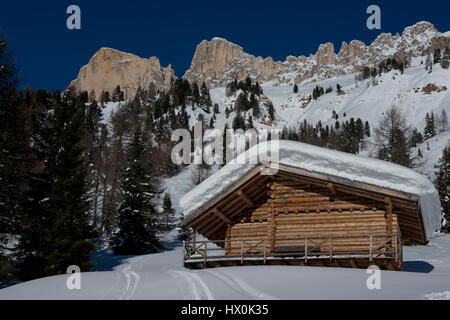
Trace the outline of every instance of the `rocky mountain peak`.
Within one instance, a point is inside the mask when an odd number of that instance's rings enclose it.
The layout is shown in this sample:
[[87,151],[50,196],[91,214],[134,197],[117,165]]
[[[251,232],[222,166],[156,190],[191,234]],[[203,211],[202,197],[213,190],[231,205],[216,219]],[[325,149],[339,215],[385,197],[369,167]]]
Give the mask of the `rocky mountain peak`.
[[69,87],[75,88],[76,92],[87,91],[92,99],[100,99],[102,92],[107,91],[111,93],[118,85],[122,88],[126,96],[131,97],[135,95],[139,86],[147,89],[152,81],[158,89],[168,89],[175,77],[173,69],[170,65],[166,68],[162,67],[158,58],[154,57],[147,59],[141,58],[136,55],[109,48],[101,48],[96,52],[87,65],[81,68],[77,78],[70,83]]
[[264,59],[260,57],[255,57],[244,52],[241,47],[221,38],[214,38],[210,41],[204,40],[198,45],[190,68],[183,77],[191,82],[205,82],[209,86],[222,86],[234,79],[241,80],[249,76],[261,82],[274,81],[280,84],[287,83],[291,84],[307,80],[319,80],[359,71],[364,66],[375,66],[384,59],[391,57],[413,57],[427,54],[431,48],[445,46],[449,37],[436,41],[441,35],[430,22],[420,22],[412,26],[405,28],[401,34],[381,33],[369,46],[358,40],[354,40],[349,43],[343,42],[337,55],[333,43],[321,44],[316,53],[306,57],[298,57],[290,56],[283,62],[275,61],[270,57]]

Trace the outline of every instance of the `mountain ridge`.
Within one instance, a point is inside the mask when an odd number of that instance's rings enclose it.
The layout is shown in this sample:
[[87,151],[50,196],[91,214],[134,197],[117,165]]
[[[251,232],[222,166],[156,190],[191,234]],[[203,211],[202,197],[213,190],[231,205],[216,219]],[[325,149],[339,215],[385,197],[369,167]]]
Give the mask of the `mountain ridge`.
[[[412,26],[406,27],[401,34],[381,33],[369,46],[358,40],[353,40],[348,43],[343,40],[340,50],[336,52],[334,44],[330,42],[320,44],[316,53],[308,56],[287,56],[284,61],[276,61],[270,56],[265,58],[246,53],[242,47],[218,36],[201,42],[196,47],[190,67],[182,77],[191,83],[196,82],[201,85],[204,81],[209,88],[220,87],[235,79],[242,80],[248,76],[262,83],[271,82],[275,85],[300,83],[306,81],[316,81],[359,72],[365,66],[376,67],[378,63],[388,58],[396,58],[400,60],[430,54],[436,48],[442,49],[450,45],[450,32],[441,33],[429,22],[421,21]],[[131,97],[137,92],[138,87],[148,88],[152,82],[157,89],[168,90],[176,77],[171,65],[162,68],[158,58],[154,57],[147,59],[111,48],[104,47],[98,50],[86,65],[81,68],[77,78],[70,83],[69,87],[73,87],[77,92],[86,91],[99,100],[102,91],[112,92],[117,85],[127,88],[126,96]]]

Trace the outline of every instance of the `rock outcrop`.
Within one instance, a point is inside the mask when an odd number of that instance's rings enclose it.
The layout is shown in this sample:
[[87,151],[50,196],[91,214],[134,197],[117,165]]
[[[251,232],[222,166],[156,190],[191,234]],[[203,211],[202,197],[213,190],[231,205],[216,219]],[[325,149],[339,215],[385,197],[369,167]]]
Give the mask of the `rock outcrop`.
[[[440,34],[430,22],[420,22],[412,26],[408,27],[400,34],[381,33],[369,46],[358,40],[354,40],[349,43],[343,42],[337,54],[332,43],[321,44],[316,53],[309,56],[287,57],[285,61],[275,61],[270,57],[266,58],[256,57],[245,52],[243,48],[222,38],[214,38],[210,41],[204,40],[196,48],[191,65],[183,77],[190,82],[196,82],[200,85],[204,82],[210,87],[218,87],[223,86],[235,79],[242,80],[249,76],[258,81],[263,82],[273,81],[274,85],[281,84],[290,84],[324,79],[358,72],[364,67],[376,67],[381,61],[391,57],[395,57],[402,60],[406,57],[414,57],[423,56],[433,52],[437,48],[444,48],[450,45],[450,33]],[[102,48],[94,55],[86,66],[82,67],[77,78],[69,85],[79,92],[86,91],[98,99],[103,91],[112,92],[116,86],[120,85],[126,96],[133,97],[139,87],[148,88],[153,82],[157,89],[167,90],[176,77],[170,65],[164,69],[157,58],[144,59],[131,54],[112,49]]]
[[221,38],[214,38],[210,41],[204,40],[197,46],[191,66],[184,76],[188,81],[200,84],[204,82],[210,87],[216,87],[223,86],[234,79],[241,80],[248,76],[261,82],[273,81],[280,84],[290,84],[297,83],[307,80],[319,80],[357,72],[366,66],[375,67],[383,60],[390,57],[396,57],[401,59],[426,55],[437,47],[443,48],[449,44],[448,34],[444,35],[440,34],[430,22],[419,22],[413,26],[405,28],[402,35],[397,34],[381,33],[369,47],[359,40],[354,40],[349,43],[343,42],[340,50],[337,54],[332,43],[321,44],[315,54],[308,57],[303,56],[297,57],[289,56],[284,62],[276,61],[269,57],[265,59],[245,53],[241,47]]
[[148,59],[141,58],[135,55],[108,48],[101,48],[90,60],[88,64],[82,67],[77,78],[70,83],[69,87],[73,87],[78,92],[87,91],[93,99],[99,99],[103,91],[107,91],[111,93],[119,85],[126,96],[133,97],[136,93],[140,85],[143,88],[148,88],[153,82],[157,89],[165,90],[170,88],[171,84],[175,77],[174,72],[171,66],[163,68],[156,57],[152,57]]

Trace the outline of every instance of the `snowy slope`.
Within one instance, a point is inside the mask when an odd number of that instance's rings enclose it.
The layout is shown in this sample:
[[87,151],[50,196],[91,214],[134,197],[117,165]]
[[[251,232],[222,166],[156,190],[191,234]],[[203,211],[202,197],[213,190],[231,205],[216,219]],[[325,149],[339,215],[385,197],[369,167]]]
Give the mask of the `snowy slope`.
[[353,269],[281,266],[254,266],[221,268],[190,271],[181,267],[181,249],[150,255],[118,259],[115,266],[109,271],[81,273],[81,290],[66,290],[67,275],[54,276],[23,283],[0,290],[0,300],[13,299],[189,299],[197,300],[210,299],[253,299],[257,300],[272,299],[450,299],[450,235],[437,234],[427,246],[405,247],[404,258],[405,272],[381,271],[381,290],[368,290],[365,284],[369,276],[364,269]]
[[[316,82],[300,84],[298,94],[293,94],[291,86],[274,86],[274,83],[269,83],[262,86],[264,92],[272,101],[279,116],[290,126],[295,127],[305,119],[314,125],[319,121],[325,124],[334,125],[336,120],[332,119],[332,112],[335,111],[339,116],[339,121],[348,120],[352,117],[369,121],[373,129],[385,111],[395,105],[403,111],[409,124],[422,131],[425,125],[425,114],[433,111],[436,115],[444,108],[450,112],[450,70],[443,69],[438,65],[434,65],[433,71],[430,75],[421,63],[426,58],[417,58],[412,60],[412,66],[402,74],[398,71],[393,71],[376,78],[378,84],[373,86],[372,79],[363,80],[356,83],[354,74]],[[316,85],[326,88],[331,87],[334,92],[321,96],[318,100],[314,100],[305,108],[300,107],[298,101],[303,97],[310,96]],[[447,87],[446,91],[427,95],[420,90],[430,83]],[[345,95],[336,95],[336,84],[340,84],[345,92]]]
[[420,165],[416,170],[421,173],[427,176],[432,182],[435,178],[435,173],[437,170],[436,166],[437,166],[439,160],[442,156],[442,152],[445,147],[450,145],[450,132],[445,132],[439,134],[432,138],[417,146],[416,153],[419,148],[423,155],[423,159],[420,159]]

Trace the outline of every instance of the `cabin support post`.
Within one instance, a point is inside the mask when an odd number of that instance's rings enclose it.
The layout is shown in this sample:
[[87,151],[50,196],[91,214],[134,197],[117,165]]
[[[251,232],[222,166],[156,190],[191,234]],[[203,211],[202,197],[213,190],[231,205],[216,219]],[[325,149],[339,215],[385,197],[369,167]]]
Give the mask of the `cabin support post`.
[[185,257],[186,247],[186,241],[183,240],[182,247],[182,266],[185,267],[185,261],[186,255]]
[[193,246],[193,250],[195,254],[196,248],[196,235],[197,233],[195,229],[193,229],[193,244],[192,242]]
[[329,247],[330,251],[329,253],[330,257],[330,262],[332,261],[333,257],[333,237],[330,237],[330,249]]
[[244,250],[244,240],[241,240],[241,264],[243,264]]
[[385,197],[386,209],[386,215],[387,233],[390,234],[392,233],[392,202],[390,197]]
[[306,237],[305,239],[305,255],[304,260],[305,258],[305,265],[308,261],[308,241]]
[[271,239],[270,242],[270,248],[269,252],[272,253],[273,253],[275,245],[275,241],[276,225],[276,220],[275,203],[270,203],[271,211],[270,215],[271,217],[269,225],[269,238]]
[[369,262],[372,262],[373,261],[372,240],[373,242],[372,238],[372,235],[370,235],[369,238]]
[[204,260],[203,267],[206,268],[207,262],[207,242],[204,242]]
[[230,248],[231,246],[231,224],[227,224],[226,238],[224,239],[226,240],[225,245],[225,252],[226,254],[230,254],[231,252]]
[[264,264],[266,264],[266,260],[267,254],[266,249],[267,251],[267,239],[264,239]]

